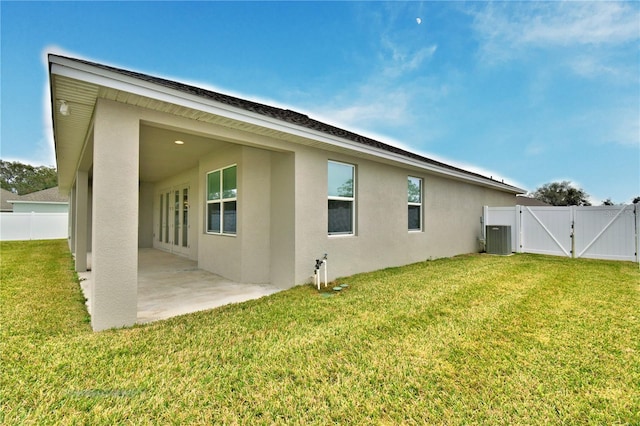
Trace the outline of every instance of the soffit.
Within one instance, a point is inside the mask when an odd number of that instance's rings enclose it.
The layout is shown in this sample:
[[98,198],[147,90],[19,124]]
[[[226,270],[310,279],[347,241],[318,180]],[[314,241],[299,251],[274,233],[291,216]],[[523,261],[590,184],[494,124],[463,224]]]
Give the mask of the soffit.
[[[73,183],[76,169],[89,129],[99,90],[98,86],[56,75],[51,75],[52,95],[52,108],[55,146],[59,185],[62,190],[68,190]],[[60,113],[60,106],[62,99],[68,103],[70,110],[70,114],[65,116]]]

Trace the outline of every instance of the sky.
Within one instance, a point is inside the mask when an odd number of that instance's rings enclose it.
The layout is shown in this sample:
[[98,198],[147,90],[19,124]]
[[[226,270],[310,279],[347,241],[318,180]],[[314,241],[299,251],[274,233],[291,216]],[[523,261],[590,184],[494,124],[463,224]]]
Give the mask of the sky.
[[567,180],[588,193],[594,206],[609,198],[615,203],[627,203],[640,194],[640,2],[537,2],[444,2],[214,2],[210,1],[190,2],[15,2],[0,0],[0,159],[55,167],[46,53],[58,53],[170,79],[301,112],[322,121],[532,191],[546,183]]

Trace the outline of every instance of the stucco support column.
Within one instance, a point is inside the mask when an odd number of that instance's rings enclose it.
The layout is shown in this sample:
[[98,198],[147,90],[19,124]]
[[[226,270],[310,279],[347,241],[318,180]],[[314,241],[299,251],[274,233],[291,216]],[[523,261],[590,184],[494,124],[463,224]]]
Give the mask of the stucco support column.
[[75,254],[75,216],[76,212],[75,205],[75,190],[76,192],[75,185],[69,192],[69,199],[68,222],[68,243],[70,251]]
[[139,169],[139,120],[134,110],[126,105],[106,100],[99,100],[96,109],[94,132],[93,173],[92,244],[92,279],[91,320],[93,329],[97,331],[115,327],[129,326],[135,324],[137,317],[137,270],[138,248],[138,191]]
[[75,193],[73,194],[74,206],[74,214],[75,220],[73,221],[75,225],[74,236],[75,248],[74,246],[76,272],[85,272],[87,269],[87,239],[88,229],[87,225],[88,213],[88,173],[85,171],[78,171],[76,174],[76,180]]

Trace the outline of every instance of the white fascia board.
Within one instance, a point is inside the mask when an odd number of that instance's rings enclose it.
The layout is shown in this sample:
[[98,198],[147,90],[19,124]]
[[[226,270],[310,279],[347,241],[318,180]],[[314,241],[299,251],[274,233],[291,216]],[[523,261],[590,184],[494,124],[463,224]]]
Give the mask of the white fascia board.
[[512,193],[525,193],[528,191],[495,181],[491,181],[462,172],[435,165],[377,148],[368,146],[345,139],[332,136],[325,133],[238,108],[227,105],[211,100],[129,76],[59,57],[53,57],[51,61],[51,73],[161,101],[178,105],[234,120],[294,135],[302,138],[314,140],[345,149],[382,158],[406,165],[447,176],[453,178]]

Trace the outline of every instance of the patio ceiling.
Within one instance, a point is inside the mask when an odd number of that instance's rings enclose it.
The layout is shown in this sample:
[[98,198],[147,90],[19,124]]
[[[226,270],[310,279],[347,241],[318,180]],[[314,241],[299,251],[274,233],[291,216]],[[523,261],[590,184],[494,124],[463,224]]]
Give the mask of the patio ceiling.
[[[220,149],[228,143],[178,131],[142,124],[140,128],[140,180],[146,182],[156,182],[198,166],[198,161],[207,153]],[[176,144],[175,141],[182,141],[184,144]]]

